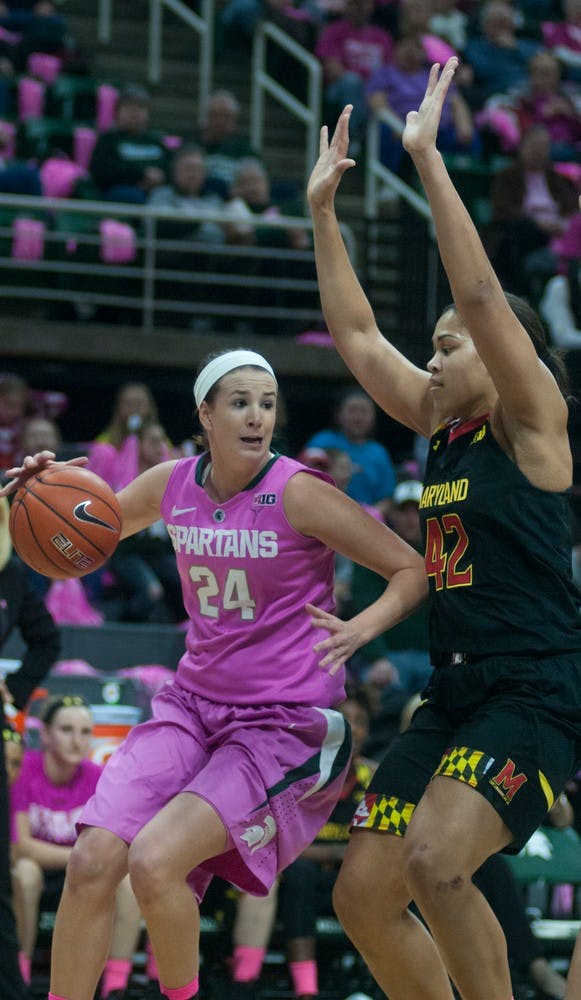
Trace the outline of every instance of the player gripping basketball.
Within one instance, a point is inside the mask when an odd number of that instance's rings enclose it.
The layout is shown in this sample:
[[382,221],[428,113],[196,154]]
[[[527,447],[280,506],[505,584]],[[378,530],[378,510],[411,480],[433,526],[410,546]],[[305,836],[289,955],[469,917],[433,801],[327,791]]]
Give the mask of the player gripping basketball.
[[56,463],[26,480],[14,497],[10,511],[10,532],[17,554],[36,572],[57,579],[83,576],[100,568],[112,554],[118,543],[121,527],[121,518],[119,504],[111,487],[98,476],[88,470],[73,464]]
[[[279,872],[309,844],[328,817],[340,793],[349,759],[351,741],[342,715],[332,708],[344,698],[344,661],[361,645],[402,618],[426,596],[427,586],[421,559],[411,548],[332,485],[328,478],[270,450],[276,415],[277,382],[270,364],[255,352],[231,351],[209,358],[200,368],[193,392],[209,447],[201,456],[164,463],[147,471],[118,494],[125,537],[164,517],[174,545],[190,624],[176,680],[153,700],[153,718],[134,728],[108,765],[81,818],[81,832],[71,857],[53,940],[50,1000],[92,1000],[107,950],[115,888],[127,869],[149,930],[164,995],[171,1000],[188,1000],[198,992],[198,904],[214,872],[252,894],[265,895]],[[349,622],[333,616],[333,549],[358,560],[391,581],[380,599]],[[41,453],[10,472],[16,486],[51,463],[51,453]],[[330,634],[317,642],[313,626]]]

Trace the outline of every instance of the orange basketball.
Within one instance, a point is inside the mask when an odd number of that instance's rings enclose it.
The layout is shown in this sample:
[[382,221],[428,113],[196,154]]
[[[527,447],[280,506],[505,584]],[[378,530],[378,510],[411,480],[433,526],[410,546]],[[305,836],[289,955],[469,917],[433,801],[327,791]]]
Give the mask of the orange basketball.
[[22,560],[35,571],[54,579],[81,577],[101,567],[112,554],[118,543],[121,527],[121,514],[118,500],[109,485],[98,476],[84,468],[73,466],[47,467],[30,478],[16,493],[10,509],[9,528],[14,548]]

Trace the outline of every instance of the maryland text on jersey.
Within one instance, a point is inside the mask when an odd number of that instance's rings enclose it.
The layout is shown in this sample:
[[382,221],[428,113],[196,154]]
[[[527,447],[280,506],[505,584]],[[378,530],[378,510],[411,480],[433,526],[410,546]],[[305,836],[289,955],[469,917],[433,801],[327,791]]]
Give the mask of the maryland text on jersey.
[[456,480],[430,485],[424,489],[420,503],[420,508],[444,506],[450,503],[465,500],[468,494],[469,482],[468,478],[463,477]]
[[168,524],[167,529],[176,553],[192,554],[199,556],[234,558],[275,558],[278,554],[278,536],[276,531],[268,530],[214,528],[210,527],[187,526]]

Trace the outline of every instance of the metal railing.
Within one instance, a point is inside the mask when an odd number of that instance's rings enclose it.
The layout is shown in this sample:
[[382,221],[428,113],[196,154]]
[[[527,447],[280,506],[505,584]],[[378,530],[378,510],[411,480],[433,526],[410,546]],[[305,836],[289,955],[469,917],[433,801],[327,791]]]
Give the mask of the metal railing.
[[388,109],[380,109],[368,118],[366,139],[365,196],[365,212],[367,221],[377,219],[381,204],[390,199],[399,198],[406,202],[415,213],[423,218],[427,224],[425,306],[425,320],[428,327],[434,324],[438,311],[439,257],[430,207],[427,200],[382,163],[380,157],[381,128],[387,126],[395,133],[401,136],[404,130],[404,123],[395,113]]
[[[319,60],[276,25],[263,21],[259,25],[255,34],[252,57],[252,85],[250,135],[252,146],[260,152],[263,146],[265,110],[265,95],[269,95],[306,125],[304,188],[305,192],[309,176],[318,155],[319,137],[322,109],[322,68]],[[266,69],[267,47],[269,42],[277,45],[306,69],[308,79],[306,104],[299,100],[268,73]]]
[[98,41],[102,44],[109,44],[111,40],[112,28],[112,0],[99,0],[98,5],[98,20],[97,33]]
[[[247,321],[250,327],[271,325],[279,332],[297,332],[320,319],[320,303],[312,248],[303,250],[277,245],[246,245],[235,243],[214,244],[186,236],[188,227],[194,230],[198,223],[212,222],[224,227],[237,224],[223,210],[204,210],[187,217],[183,211],[117,203],[0,195],[0,297],[66,303],[78,311],[79,318],[89,318],[97,306],[131,310],[139,314],[139,326],[148,335],[159,325],[184,325],[184,317]],[[18,217],[44,221],[44,251],[40,259],[15,258],[13,220]],[[125,222],[135,258],[124,264],[104,261],[104,245],[100,225],[105,218]],[[251,222],[262,231],[313,230],[309,217],[257,217]],[[341,227],[348,250],[355,264],[355,240],[349,227]],[[162,223],[171,223],[174,230],[169,234],[159,231]]]
[[165,10],[170,11],[197,34],[199,43],[198,88],[198,121],[203,121],[212,85],[214,54],[214,34],[215,0],[201,0],[201,15],[196,14],[180,0],[150,0],[149,45],[148,76],[150,82],[156,84],[160,82],[162,75],[163,53],[163,16]]
[[365,188],[365,206],[367,219],[376,218],[379,206],[384,199],[386,191],[394,193],[405,200],[415,211],[426,219],[431,221],[431,212],[427,201],[394,173],[382,164],[380,157],[380,137],[382,124],[389,127],[392,131],[401,136],[404,130],[404,124],[396,114],[388,109],[380,109],[368,118],[366,142],[367,150]]
[[[197,14],[180,0],[150,0],[149,16],[148,81],[154,85],[161,81],[163,70],[163,28],[165,11],[172,13],[186,25],[197,35],[199,43],[198,82],[198,120],[202,121],[212,86],[215,8],[215,0],[201,0],[201,13]],[[101,44],[110,44],[113,28],[113,0],[99,0],[98,11],[98,39]]]

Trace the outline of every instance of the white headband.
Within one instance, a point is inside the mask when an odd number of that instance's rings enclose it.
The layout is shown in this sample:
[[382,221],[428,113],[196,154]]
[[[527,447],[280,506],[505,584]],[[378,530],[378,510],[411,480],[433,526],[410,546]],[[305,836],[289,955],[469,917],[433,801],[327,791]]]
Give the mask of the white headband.
[[218,356],[210,361],[199,374],[194,384],[194,395],[196,406],[199,407],[215,383],[225,375],[237,368],[247,366],[253,366],[261,368],[269,373],[277,385],[276,377],[270,364],[260,354],[247,350],[235,350]]

